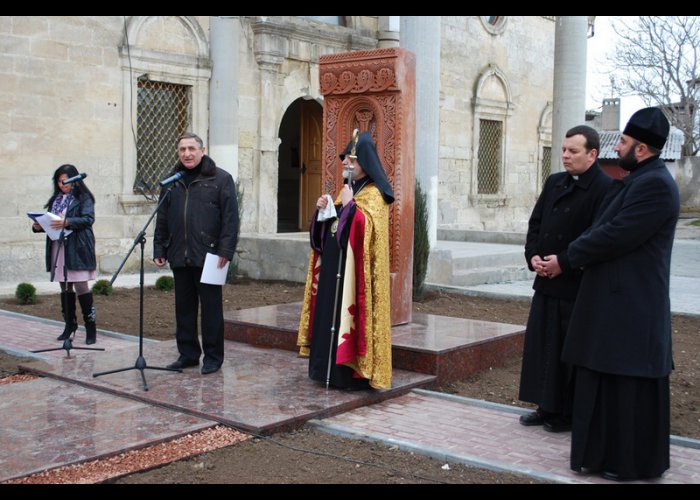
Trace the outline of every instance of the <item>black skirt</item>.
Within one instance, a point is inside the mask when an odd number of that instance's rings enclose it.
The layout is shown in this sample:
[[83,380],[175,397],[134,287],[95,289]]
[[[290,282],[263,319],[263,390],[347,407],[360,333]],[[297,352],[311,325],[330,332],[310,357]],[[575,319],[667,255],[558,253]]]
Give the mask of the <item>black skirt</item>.
[[566,416],[570,415],[571,399],[571,367],[560,360],[562,349],[573,307],[574,301],[548,296],[536,291],[533,298],[526,329],[520,380],[519,400],[536,404],[544,411]]
[[572,426],[571,469],[579,472],[584,468],[591,472],[610,472],[628,480],[660,477],[670,466],[670,396],[669,377],[657,378],[630,377],[597,372],[577,366],[575,370],[575,384]]

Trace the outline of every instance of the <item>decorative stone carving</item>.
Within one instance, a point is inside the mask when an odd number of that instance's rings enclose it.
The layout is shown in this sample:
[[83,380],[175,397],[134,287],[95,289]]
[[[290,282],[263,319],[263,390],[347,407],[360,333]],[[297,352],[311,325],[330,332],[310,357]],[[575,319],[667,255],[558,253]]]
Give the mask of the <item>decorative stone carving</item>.
[[409,51],[400,48],[374,49],[321,56],[319,62],[320,89],[324,99],[323,166],[322,180],[324,192],[337,193],[342,185],[339,153],[350,139],[355,128],[372,133],[381,160],[394,191],[396,201],[390,207],[391,295],[392,325],[410,323],[412,306],[412,266],[414,199],[415,117],[415,56]]

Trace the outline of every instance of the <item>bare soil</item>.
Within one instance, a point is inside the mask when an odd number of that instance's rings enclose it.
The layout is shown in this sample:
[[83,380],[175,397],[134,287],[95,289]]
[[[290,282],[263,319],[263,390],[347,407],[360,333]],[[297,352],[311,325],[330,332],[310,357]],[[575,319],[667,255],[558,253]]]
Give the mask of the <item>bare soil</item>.
[[[307,427],[296,431],[275,435],[268,439],[254,438],[144,472],[131,474],[115,481],[121,483],[437,483],[526,483],[537,482],[527,477],[450,464],[446,469],[443,462],[377,443],[368,443],[332,436]],[[673,321],[675,370],[671,376],[671,432],[676,435],[700,439],[700,390],[698,382],[700,343],[700,318],[675,315]],[[530,304],[528,300],[500,300],[434,292],[413,304],[414,312],[419,312],[522,325],[526,323]],[[495,366],[472,378],[440,389],[446,392],[511,405],[529,407],[517,400],[521,358],[515,357],[502,366]],[[303,295],[303,284],[242,280],[234,284],[224,286],[225,309],[229,310],[300,301]],[[139,311],[139,289],[115,288],[112,296],[95,296],[99,329],[138,335],[138,319],[124,311]],[[144,296],[145,319],[144,336],[168,341],[174,338],[174,294],[147,287]],[[35,316],[60,320],[60,300],[57,294],[41,296],[35,305],[18,305],[15,299],[0,300],[0,308]],[[0,377],[17,373],[18,359],[0,350]]]

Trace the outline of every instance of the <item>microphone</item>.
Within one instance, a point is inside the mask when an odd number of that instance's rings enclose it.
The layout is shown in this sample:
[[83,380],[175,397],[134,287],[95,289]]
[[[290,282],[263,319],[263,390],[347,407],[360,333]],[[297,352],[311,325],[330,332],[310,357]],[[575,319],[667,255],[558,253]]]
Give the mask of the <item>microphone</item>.
[[161,181],[160,182],[160,186],[163,187],[168,185],[180,179],[184,176],[184,172],[181,171],[168,178]]
[[87,177],[87,173],[80,173],[80,174],[70,178],[63,180],[62,183],[64,185],[79,181]]

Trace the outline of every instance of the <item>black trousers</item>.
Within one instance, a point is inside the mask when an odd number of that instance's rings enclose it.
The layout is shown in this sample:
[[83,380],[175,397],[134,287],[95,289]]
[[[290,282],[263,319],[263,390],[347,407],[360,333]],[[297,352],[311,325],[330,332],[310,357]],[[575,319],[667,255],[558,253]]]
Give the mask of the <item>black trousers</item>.
[[[223,362],[224,356],[224,326],[222,296],[222,286],[200,283],[202,268],[196,267],[182,267],[173,269],[175,285],[176,337],[179,354],[189,360],[198,360],[202,352],[204,353],[203,364],[220,366]],[[201,348],[198,338],[197,318],[200,304],[201,304],[201,321],[202,341]]]

